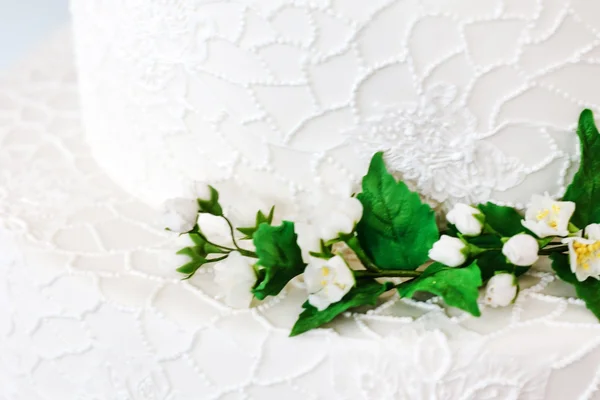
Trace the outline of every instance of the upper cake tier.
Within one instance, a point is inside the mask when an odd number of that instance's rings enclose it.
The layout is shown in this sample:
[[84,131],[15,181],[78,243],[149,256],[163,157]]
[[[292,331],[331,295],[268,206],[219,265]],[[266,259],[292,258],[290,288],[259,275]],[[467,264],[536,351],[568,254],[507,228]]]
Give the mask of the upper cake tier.
[[244,0],[240,1],[114,0],[72,2],[85,125],[95,157],[111,176],[130,192],[155,206],[170,197],[185,194],[194,179],[216,184],[229,200],[245,196],[234,207],[254,211],[257,205],[277,204],[282,217],[308,216],[314,203],[352,192],[374,151],[385,150],[388,166],[435,204],[494,200],[521,207],[533,193],[561,194],[577,156],[577,136],[573,133],[579,112],[584,106],[599,111],[600,75],[600,34],[595,27],[600,15],[600,2],[585,0]]

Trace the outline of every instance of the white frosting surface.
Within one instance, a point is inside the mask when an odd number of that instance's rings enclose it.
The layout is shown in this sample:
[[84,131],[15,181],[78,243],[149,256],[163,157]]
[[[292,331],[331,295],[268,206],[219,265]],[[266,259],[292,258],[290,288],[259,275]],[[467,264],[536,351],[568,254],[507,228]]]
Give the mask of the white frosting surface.
[[305,399],[419,399],[508,399],[531,400],[600,399],[600,325],[579,300],[571,298],[572,292],[546,272],[533,272],[522,280],[523,290],[514,307],[503,309],[482,308],[483,317],[478,320],[455,310],[446,310],[437,300],[421,303],[393,298],[368,314],[346,314],[330,327],[291,339],[286,336],[307,295],[297,281],[279,296],[248,310],[232,310],[219,300],[210,269],[183,283],[169,262],[176,243],[156,222],[156,212],[120,189],[93,160],[82,133],[68,37],[61,37],[0,82],[0,332],[0,399],[54,400],[117,399],[205,400]]
[[238,203],[244,214],[255,210],[257,204],[277,204],[285,217],[310,218],[314,194],[346,195],[355,189],[371,155],[378,150],[388,150],[388,166],[434,203],[498,201],[523,207],[533,193],[562,194],[577,158],[577,139],[574,132],[579,112],[586,106],[599,112],[600,41],[597,26],[600,2],[585,0],[245,0],[241,1],[137,0],[92,0],[72,2],[86,130],[94,155],[109,175],[129,192],[153,205],[185,192],[193,180],[210,181],[231,194],[244,193],[244,200]]

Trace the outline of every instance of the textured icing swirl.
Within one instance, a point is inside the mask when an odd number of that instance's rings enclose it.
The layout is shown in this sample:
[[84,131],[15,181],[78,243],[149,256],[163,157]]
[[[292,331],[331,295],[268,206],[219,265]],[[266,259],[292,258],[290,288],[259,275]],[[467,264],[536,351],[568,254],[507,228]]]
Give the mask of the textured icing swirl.
[[185,192],[193,179],[211,182],[232,193],[242,192],[258,201],[238,204],[242,215],[258,204],[277,204],[285,217],[310,218],[313,193],[336,197],[353,191],[374,150],[387,150],[389,165],[434,204],[451,204],[458,201],[482,202],[490,200],[522,207],[532,193],[561,194],[577,156],[577,140],[573,132],[579,111],[585,106],[599,111],[594,83],[598,72],[598,33],[592,16],[599,14],[600,4],[576,0],[558,2],[554,0],[427,1],[417,0],[225,1],[150,0],[140,7],[137,0],[73,2],[73,7],[86,131],[95,156],[108,173],[128,191],[154,205]]

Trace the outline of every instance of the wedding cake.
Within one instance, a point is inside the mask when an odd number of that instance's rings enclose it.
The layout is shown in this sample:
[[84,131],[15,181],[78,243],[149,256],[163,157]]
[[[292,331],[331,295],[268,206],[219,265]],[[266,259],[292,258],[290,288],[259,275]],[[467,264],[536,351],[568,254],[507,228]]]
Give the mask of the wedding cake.
[[186,281],[175,269],[182,256],[174,254],[182,240],[159,224],[160,206],[171,198],[190,196],[197,181],[218,189],[222,206],[238,226],[253,224],[256,211],[275,207],[275,220],[314,223],[360,189],[361,180],[374,153],[382,151],[387,168],[441,215],[459,203],[487,203],[525,209],[535,193],[561,199],[579,166],[578,116],[584,107],[600,113],[598,78],[600,66],[600,3],[588,0],[94,0],[72,2],[73,33],[62,33],[2,79],[0,87],[0,297],[0,399],[155,399],[167,400],[225,399],[600,399],[600,324],[571,286],[558,279],[544,263],[519,278],[520,291],[512,306],[495,308],[480,302],[481,318],[447,305],[438,296],[421,301],[392,294],[370,309],[347,310],[323,328],[288,337],[307,297],[303,279],[293,279],[280,292],[246,308],[233,307],[215,282],[215,268],[207,264]]

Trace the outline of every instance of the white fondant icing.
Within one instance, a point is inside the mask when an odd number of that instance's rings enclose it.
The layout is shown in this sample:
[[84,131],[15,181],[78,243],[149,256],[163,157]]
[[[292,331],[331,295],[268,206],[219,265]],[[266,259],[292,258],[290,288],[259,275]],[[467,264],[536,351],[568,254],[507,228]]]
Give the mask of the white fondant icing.
[[[600,13],[600,4],[582,1],[530,0],[451,1],[383,0],[264,1],[146,1],[125,0],[72,2],[86,132],[94,155],[110,176],[132,194],[153,205],[182,194],[192,180],[208,181],[225,190],[241,191],[268,204],[276,203],[285,218],[311,218],[310,193],[344,195],[347,187],[355,189],[373,151],[388,150],[387,165],[434,204],[492,201],[523,207],[534,192],[561,196],[578,155],[574,125],[583,106],[600,111],[597,95],[597,55],[600,33],[589,16]],[[255,211],[239,201],[241,215]]]

